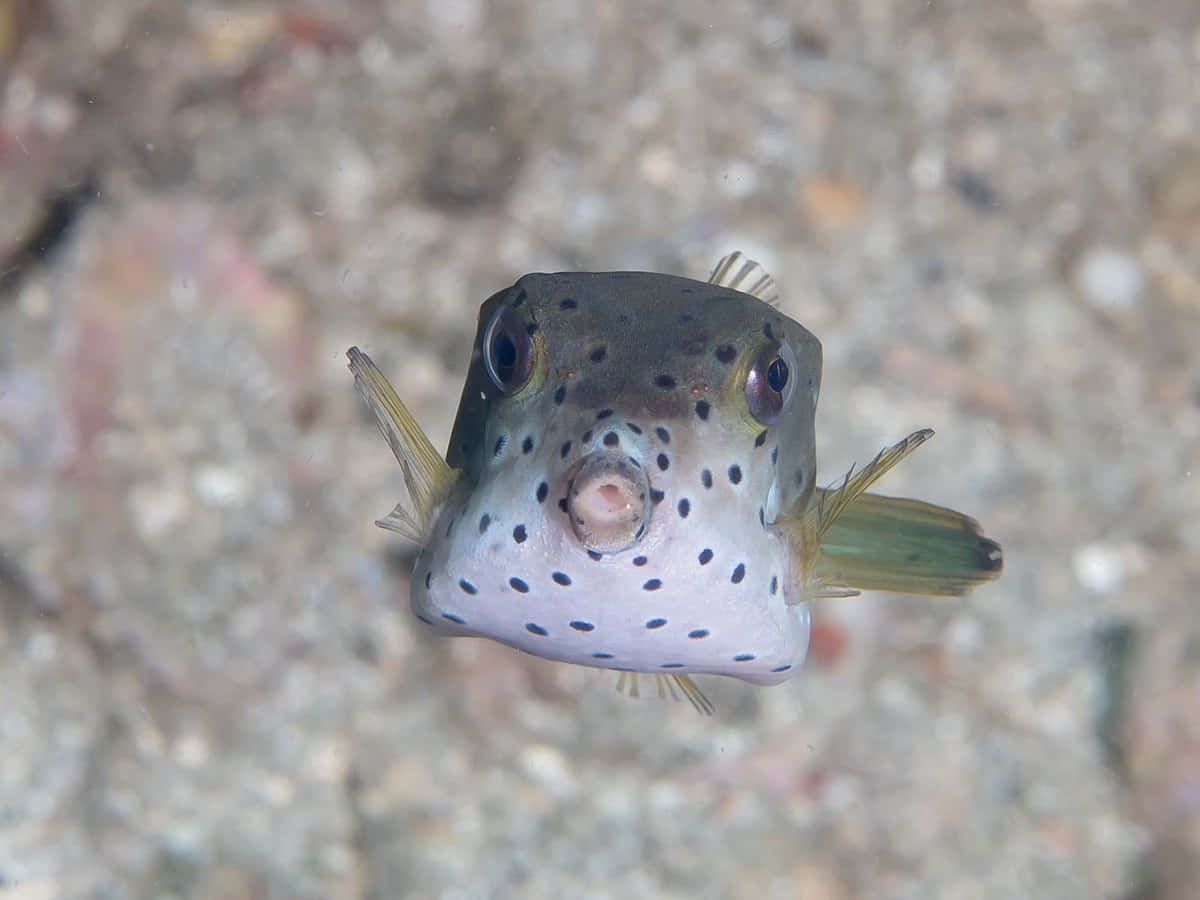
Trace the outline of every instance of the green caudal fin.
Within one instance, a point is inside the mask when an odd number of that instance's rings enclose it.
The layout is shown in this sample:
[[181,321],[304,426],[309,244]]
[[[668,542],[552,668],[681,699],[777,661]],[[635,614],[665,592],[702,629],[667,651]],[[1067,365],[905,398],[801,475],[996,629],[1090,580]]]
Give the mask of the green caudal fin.
[[820,596],[850,595],[860,590],[882,590],[914,594],[952,596],[961,595],[980,584],[998,577],[1004,564],[1000,545],[984,536],[975,520],[957,511],[916,500],[861,493],[842,508],[821,535],[818,554],[811,575]]

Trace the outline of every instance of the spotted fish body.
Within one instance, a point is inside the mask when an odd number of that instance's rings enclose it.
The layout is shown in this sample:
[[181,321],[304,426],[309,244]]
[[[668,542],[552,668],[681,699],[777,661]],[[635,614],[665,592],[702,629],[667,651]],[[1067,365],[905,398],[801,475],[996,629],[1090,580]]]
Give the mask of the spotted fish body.
[[[809,598],[855,593],[857,575],[870,569],[863,586],[956,594],[1000,571],[999,547],[981,537],[971,519],[937,506],[861,493],[868,485],[929,435],[919,431],[833,491],[816,490],[814,421],[821,376],[821,344],[810,332],[761,299],[774,285],[752,262],[736,268],[736,253],[717,267],[711,283],[642,272],[530,274],[487,300],[481,308],[477,338],[446,460],[442,461],[370,360],[352,348],[351,369],[402,465],[411,500],[380,522],[423,545],[414,569],[410,601],[417,618],[442,634],[489,637],[542,657],[585,665],[663,675],[722,674],[765,685],[780,682],[804,661],[809,637]],[[889,549],[920,524],[903,556]]]
[[[772,526],[782,490],[773,487],[783,466],[791,495],[812,491],[815,462],[813,419],[821,365],[820,343],[806,330],[754,296],[677,277],[640,273],[530,274],[485,302],[480,314],[480,350],[471,364],[448,459],[466,475],[460,501],[447,503],[414,570],[413,607],[419,617],[444,633],[486,635],[538,655],[570,662],[641,671],[730,674],[763,684],[778,681],[805,658],[809,616],[788,580],[787,544]],[[570,518],[584,515],[568,504],[576,474],[593,454],[612,456],[644,474],[647,513],[640,539],[618,553],[583,547]],[[487,327],[502,309],[514,312],[514,326],[531,333],[537,363],[526,386],[506,397],[487,376],[482,343]],[[747,366],[786,347],[794,361],[787,417],[765,426],[744,410]]]

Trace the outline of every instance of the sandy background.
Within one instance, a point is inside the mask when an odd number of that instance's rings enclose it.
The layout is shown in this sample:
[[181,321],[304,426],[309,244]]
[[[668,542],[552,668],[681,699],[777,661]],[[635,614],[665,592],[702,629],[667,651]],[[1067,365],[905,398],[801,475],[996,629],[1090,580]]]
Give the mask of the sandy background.
[[[1200,875],[1200,11],[1194,0],[844,3],[397,2],[217,3],[138,0],[0,0],[0,898],[762,897],[769,898],[1190,898]],[[407,611],[408,551],[370,524],[400,497],[400,474],[354,393],[342,354],[354,342],[374,355],[439,445],[449,435],[479,301],[528,270],[631,268],[700,276],[733,247],[756,255],[780,281],[785,309],[824,340],[826,365],[817,437],[824,481],[919,426],[939,433],[883,486],[973,512],[1007,551],[1004,579],[961,602],[877,595],[819,606],[811,664],[778,689],[705,679],[719,715],[706,721],[685,705],[617,696],[613,679],[540,662],[494,645],[427,638]]]

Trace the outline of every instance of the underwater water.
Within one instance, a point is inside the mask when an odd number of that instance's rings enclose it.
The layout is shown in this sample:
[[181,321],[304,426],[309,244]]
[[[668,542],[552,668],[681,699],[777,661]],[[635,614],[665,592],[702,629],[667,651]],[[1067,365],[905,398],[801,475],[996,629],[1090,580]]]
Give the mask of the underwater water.
[[[1068,0],[784,4],[308,2],[304,5],[116,0],[101,5],[0,0],[0,635],[0,898],[264,898],[671,897],[902,898],[1189,898],[1200,875],[1200,622],[1194,603],[1200,568],[1200,7],[1183,0],[1148,5]],[[701,278],[730,250],[744,250],[777,280],[781,311],[820,338],[825,356],[815,430],[818,486],[921,427],[937,434],[877,487],[969,512],[1005,550],[1004,575],[961,599],[877,593],[813,601],[808,661],[781,686],[697,675],[714,715],[658,695],[651,679],[632,700],[615,674],[548,661],[486,640],[433,636],[409,609],[414,548],[373,524],[404,497],[404,480],[346,372],[346,348],[368,351],[440,451],[448,445],[482,301],[528,272],[639,270]]]

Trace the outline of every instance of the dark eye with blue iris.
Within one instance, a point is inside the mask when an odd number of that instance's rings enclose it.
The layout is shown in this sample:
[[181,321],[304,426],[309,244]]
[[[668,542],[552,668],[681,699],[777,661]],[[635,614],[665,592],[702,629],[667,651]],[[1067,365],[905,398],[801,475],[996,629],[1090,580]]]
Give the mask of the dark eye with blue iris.
[[495,386],[505,394],[511,394],[523,386],[530,376],[533,366],[533,340],[520,316],[513,307],[505,305],[497,311],[486,329],[482,346],[482,352],[487,373]]
[[769,425],[776,422],[786,405],[791,393],[788,389],[790,377],[790,367],[783,357],[780,346],[768,346],[761,351],[747,375],[746,395],[749,411],[759,422]]

